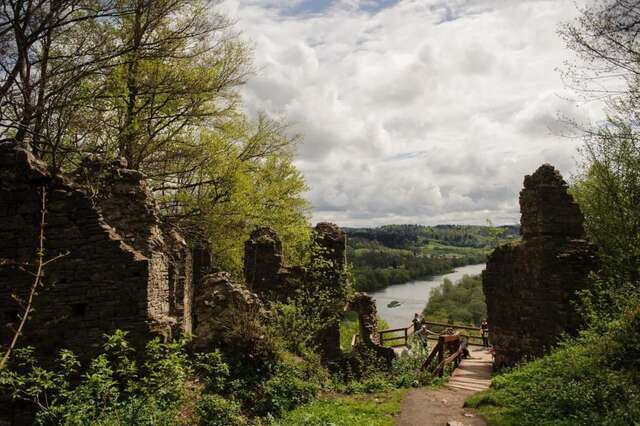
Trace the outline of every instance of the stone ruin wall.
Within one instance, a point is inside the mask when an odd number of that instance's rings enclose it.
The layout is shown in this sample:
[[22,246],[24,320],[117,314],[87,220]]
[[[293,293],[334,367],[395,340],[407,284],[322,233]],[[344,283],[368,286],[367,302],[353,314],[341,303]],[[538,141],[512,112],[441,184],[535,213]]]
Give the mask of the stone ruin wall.
[[[249,289],[257,294],[265,301],[274,300],[285,300],[300,283],[311,279],[303,268],[296,268],[287,266],[284,259],[281,242],[275,232],[269,228],[258,228],[251,234],[250,238],[245,244],[245,260],[244,271],[246,284]],[[334,224],[328,223],[318,223],[314,229],[314,240],[319,249],[317,256],[332,263],[331,269],[337,273],[344,270],[346,263],[346,234]],[[316,336],[324,361],[330,361],[341,357],[339,327],[338,321],[329,324]],[[348,300],[336,300],[336,309],[341,310],[346,304]],[[336,282],[327,285],[342,285],[336,277]]]
[[588,274],[597,266],[595,247],[586,240],[581,210],[567,191],[567,184],[552,166],[544,164],[533,175],[524,177],[524,189],[520,192],[521,224],[522,239],[520,243],[498,247],[489,258],[483,276],[483,287],[486,299],[491,342],[495,349],[495,362],[497,366],[513,365],[519,361],[539,356],[555,345],[563,332],[575,333],[581,325],[581,320],[574,308],[576,292],[589,286]]
[[347,309],[358,313],[359,333],[361,339],[359,344],[374,351],[380,357],[386,360],[389,365],[395,356],[394,348],[385,347],[381,346],[379,341],[377,311],[375,300],[365,293],[356,293],[349,302]]
[[20,309],[10,295],[26,296],[33,281],[32,277],[18,268],[16,264],[34,262],[39,239],[41,203],[40,189],[44,187],[47,192],[45,238],[45,252],[47,257],[69,252],[61,259],[46,266],[45,287],[36,298],[33,312],[20,345],[34,344],[42,360],[49,360],[60,347],[70,348],[84,360],[99,351],[104,339],[103,334],[119,329],[127,331],[131,342],[139,347],[152,337],[159,334],[168,338],[183,330],[190,331],[191,323],[190,316],[192,292],[191,254],[183,239],[175,232],[162,232],[156,208],[138,173],[115,164],[108,165],[114,190],[105,197],[96,197],[77,177],[53,176],[48,172],[45,164],[35,159],[30,153],[4,143],[0,148],[0,258],[6,263],[0,267],[0,282],[10,284],[0,286],[0,315],[3,320],[0,330],[0,345],[6,345],[17,323]]

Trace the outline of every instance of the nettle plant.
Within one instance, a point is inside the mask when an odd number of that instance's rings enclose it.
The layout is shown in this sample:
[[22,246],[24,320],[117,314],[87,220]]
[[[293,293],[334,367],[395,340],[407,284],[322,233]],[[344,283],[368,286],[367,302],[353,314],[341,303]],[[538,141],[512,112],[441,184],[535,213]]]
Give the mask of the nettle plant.
[[209,393],[219,392],[224,387],[229,371],[219,352],[188,354],[186,341],[163,343],[156,339],[149,341],[142,357],[136,357],[134,348],[126,341],[126,332],[117,331],[113,334],[105,336],[103,352],[91,360],[84,368],[75,354],[65,349],[60,351],[56,367],[51,370],[40,366],[31,347],[16,349],[8,367],[0,371],[0,388],[14,399],[32,403],[36,410],[35,424],[67,424],[71,425],[98,424],[175,424],[176,415],[193,388]]

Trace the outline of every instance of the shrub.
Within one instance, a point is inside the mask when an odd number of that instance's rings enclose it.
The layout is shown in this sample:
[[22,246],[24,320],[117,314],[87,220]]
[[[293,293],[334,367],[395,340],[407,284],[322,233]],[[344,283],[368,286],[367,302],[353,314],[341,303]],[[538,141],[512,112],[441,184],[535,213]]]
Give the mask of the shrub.
[[204,392],[209,393],[215,393],[222,392],[226,385],[229,375],[229,366],[224,362],[222,353],[217,348],[214,352],[204,353],[198,353],[194,354],[194,358],[193,365],[197,376],[200,377],[204,385]]
[[304,377],[304,372],[293,366],[283,363],[278,366],[276,373],[261,386],[258,399],[255,405],[255,413],[262,415],[269,415],[279,416],[283,413],[312,400],[315,396],[320,386]]
[[[497,425],[514,423],[526,425],[543,424],[572,425],[620,425],[635,424],[640,417],[640,389],[637,368],[637,351],[629,358],[625,355],[625,348],[635,350],[637,330],[633,331],[638,317],[631,315],[611,325],[612,331],[604,336],[586,331],[579,339],[566,342],[550,355],[513,369],[495,377],[491,389],[468,400],[468,405],[479,408]],[[624,334],[623,340],[617,339]]]
[[196,413],[199,418],[199,424],[202,426],[237,426],[247,424],[240,414],[240,404],[234,401],[229,400],[215,394],[203,395],[196,407]]
[[184,342],[161,343],[157,338],[149,342],[144,353],[138,359],[134,358],[134,349],[127,343],[125,331],[106,336],[103,353],[97,356],[83,369],[75,355],[67,350],[61,350],[57,368],[48,370],[39,366],[34,357],[32,347],[16,350],[9,367],[0,371],[0,391],[10,394],[14,399],[31,402],[36,412],[35,423],[39,425],[90,425],[168,425],[177,423],[177,416],[187,399],[188,383],[197,381],[196,373],[201,376],[205,391],[210,392],[223,389],[229,368],[224,364],[220,353],[187,355]]

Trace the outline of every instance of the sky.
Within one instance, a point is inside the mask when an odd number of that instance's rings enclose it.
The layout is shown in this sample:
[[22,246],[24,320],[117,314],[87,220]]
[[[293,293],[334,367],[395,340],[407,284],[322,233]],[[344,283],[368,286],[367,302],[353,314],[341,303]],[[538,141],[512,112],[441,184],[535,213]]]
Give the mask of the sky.
[[260,111],[292,123],[292,130],[305,138],[297,148],[297,164],[311,189],[305,194],[312,206],[312,222],[329,221],[342,226],[374,226],[396,223],[438,224],[445,223],[474,224],[511,224],[519,222],[518,196],[525,174],[532,174],[543,162],[553,164],[568,180],[577,170],[579,138],[567,137],[572,131],[565,118],[584,123],[595,120],[600,113],[595,105],[583,102],[564,84],[560,71],[572,57],[557,32],[560,25],[576,16],[578,0],[223,0],[219,8],[236,22],[237,29],[254,50],[256,72],[242,89],[246,110],[252,115]]

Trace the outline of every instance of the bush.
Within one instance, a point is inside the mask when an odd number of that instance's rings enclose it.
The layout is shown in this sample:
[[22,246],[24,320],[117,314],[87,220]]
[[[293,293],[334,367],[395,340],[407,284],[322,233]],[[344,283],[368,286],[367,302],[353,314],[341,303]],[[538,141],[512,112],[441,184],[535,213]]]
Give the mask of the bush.
[[566,425],[621,425],[636,424],[640,416],[640,382],[638,378],[637,351],[639,310],[612,324],[611,331],[603,336],[592,332],[585,332],[579,339],[566,342],[550,355],[519,367],[495,377],[490,390],[473,397],[468,401],[468,405],[480,408],[493,424],[502,425],[516,424],[529,425],[543,424]]
[[382,373],[378,373],[365,378],[361,380],[354,380],[347,383],[343,391],[348,394],[369,393],[374,393],[388,391],[394,388],[394,385],[391,378]]
[[61,350],[57,368],[50,370],[40,367],[34,357],[32,348],[17,349],[8,368],[0,371],[0,391],[11,395],[14,399],[31,402],[36,412],[35,425],[89,425],[167,425],[176,424],[178,414],[193,391],[189,383],[204,383],[204,391],[215,391],[222,388],[228,374],[228,367],[222,361],[220,353],[187,355],[185,342],[161,343],[157,338],[149,342],[144,353],[138,359],[134,357],[134,351],[127,341],[125,332],[119,331],[106,337],[103,353],[97,356],[83,369],[75,355],[67,350]]
[[300,369],[290,365],[282,363],[278,367],[276,373],[261,386],[254,410],[258,415],[267,415],[280,416],[285,412],[310,401],[314,398],[320,387],[318,384],[308,380]]
[[431,373],[426,371],[421,372],[420,367],[428,355],[427,350],[420,344],[414,346],[412,354],[405,356],[401,356],[393,360],[390,376],[393,380],[393,386],[401,388],[422,386],[433,383],[433,377]]
[[204,395],[198,403],[196,407],[196,413],[199,418],[199,424],[202,426],[237,426],[247,424],[240,414],[240,404],[234,401],[228,400],[218,395],[212,394],[210,395]]

